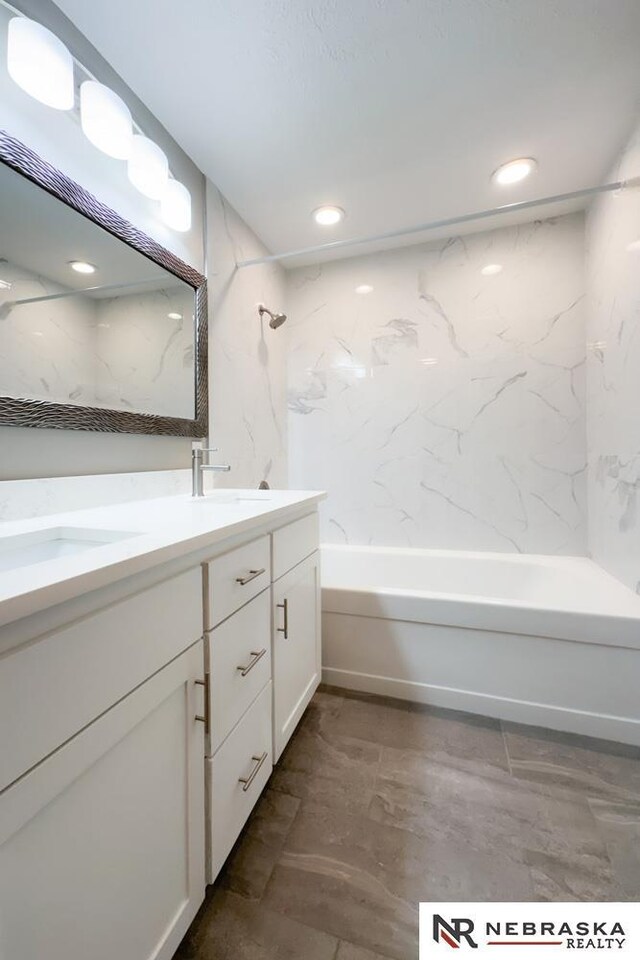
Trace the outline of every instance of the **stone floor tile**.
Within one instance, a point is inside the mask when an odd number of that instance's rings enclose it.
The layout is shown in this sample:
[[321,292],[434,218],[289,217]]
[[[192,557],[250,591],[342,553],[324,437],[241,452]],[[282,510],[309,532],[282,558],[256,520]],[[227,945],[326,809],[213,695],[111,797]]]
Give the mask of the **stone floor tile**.
[[586,797],[621,798],[632,796],[640,797],[640,748],[505,722],[503,729],[511,770],[514,776],[524,780],[571,789]]
[[418,904],[421,900],[474,900],[529,899],[532,893],[528,868],[496,852],[474,851],[467,845],[422,838],[405,831],[336,809],[303,803],[266,889],[263,902],[272,909],[370,950],[402,960],[416,955]]
[[327,729],[336,734],[369,741],[390,747],[412,749],[444,761],[454,762],[461,767],[473,768],[478,764],[488,764],[507,770],[508,762],[499,721],[468,714],[381,698],[365,698],[349,696],[344,699],[339,715],[327,724]]
[[247,898],[259,899],[262,894],[281,851],[300,804],[300,799],[268,788],[258,802],[240,838],[226,862],[220,881],[227,888]]
[[365,812],[372,798],[381,747],[375,744],[339,735],[330,735],[317,728],[306,727],[299,730],[287,748],[274,772],[271,782],[273,789],[304,799],[312,799],[316,802],[355,811]]
[[185,938],[175,960],[302,960],[334,960],[338,946],[337,939],[319,930],[307,927],[280,914],[270,912],[259,904],[245,899],[221,888],[217,888],[206,905],[198,936],[191,939]]
[[605,841],[617,882],[629,899],[640,901],[640,801],[612,801],[600,799],[590,800],[590,806],[598,827]]
[[341,941],[336,956],[336,960],[387,960],[384,956],[353,944],[346,941]]

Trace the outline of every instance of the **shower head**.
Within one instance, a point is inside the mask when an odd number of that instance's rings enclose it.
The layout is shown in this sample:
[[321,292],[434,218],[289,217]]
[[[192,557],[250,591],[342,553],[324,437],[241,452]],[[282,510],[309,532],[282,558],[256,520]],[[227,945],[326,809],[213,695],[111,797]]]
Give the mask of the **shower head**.
[[258,308],[259,315],[261,320],[266,313],[269,317],[269,325],[272,329],[276,329],[282,325],[287,319],[287,315],[283,313],[274,313],[264,306],[266,305],[260,304]]

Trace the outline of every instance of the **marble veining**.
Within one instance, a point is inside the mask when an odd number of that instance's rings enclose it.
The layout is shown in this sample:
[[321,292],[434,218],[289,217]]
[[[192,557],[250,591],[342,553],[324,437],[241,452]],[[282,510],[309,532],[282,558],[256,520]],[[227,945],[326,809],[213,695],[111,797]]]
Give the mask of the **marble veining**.
[[[326,542],[583,555],[586,551],[586,494],[584,217],[574,215],[294,270],[288,276],[289,343],[288,380],[290,485],[303,487],[321,484],[332,494],[322,510],[322,537]],[[484,277],[480,271],[487,263],[501,263],[502,273]],[[355,292],[363,282],[374,288],[368,295]]]
[[218,191],[209,183],[207,193],[209,232],[210,355],[211,359],[210,402],[211,435],[221,460],[231,464],[233,471],[220,477],[219,485],[252,487],[264,479],[274,487],[286,485],[286,457],[287,435],[286,408],[286,326],[275,331],[259,319],[257,309],[260,302],[275,310],[285,310],[284,270],[278,263],[238,270],[237,261],[266,253],[259,240]]
[[[638,496],[640,492],[640,429],[638,415],[640,404],[640,242],[640,190],[636,187],[598,198],[590,211],[587,222],[588,340],[587,382],[589,475],[588,480],[589,516],[589,546],[593,558],[632,589],[640,592],[640,518],[638,514]],[[640,175],[640,128],[639,124],[612,172],[617,180]]]

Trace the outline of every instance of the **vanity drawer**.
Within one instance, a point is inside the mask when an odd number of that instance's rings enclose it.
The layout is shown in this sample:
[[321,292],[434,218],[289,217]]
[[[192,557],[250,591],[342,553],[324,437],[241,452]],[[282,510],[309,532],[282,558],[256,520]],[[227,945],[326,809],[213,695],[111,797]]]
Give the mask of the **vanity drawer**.
[[274,582],[308,556],[318,549],[319,543],[319,522],[318,513],[314,512],[275,531],[272,535],[272,569]]
[[205,629],[210,629],[220,623],[263,590],[270,582],[270,552],[269,537],[265,536],[216,558],[206,565],[207,620]]
[[156,672],[202,636],[202,602],[201,569],[196,567],[7,653],[0,661],[0,790],[24,773]]
[[210,677],[210,714],[211,720],[210,753],[214,753],[237,723],[271,677],[271,614],[270,591],[266,590],[219,626],[206,635],[206,646]]
[[214,757],[205,761],[208,793],[207,835],[207,882],[212,883],[219,872],[272,772],[272,686],[270,681],[241,721],[232,732]]

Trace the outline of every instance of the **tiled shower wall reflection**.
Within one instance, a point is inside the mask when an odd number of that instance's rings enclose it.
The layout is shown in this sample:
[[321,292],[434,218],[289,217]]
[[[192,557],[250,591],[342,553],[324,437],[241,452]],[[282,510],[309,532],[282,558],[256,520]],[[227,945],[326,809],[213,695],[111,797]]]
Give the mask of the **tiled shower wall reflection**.
[[[579,554],[586,552],[585,486],[586,444],[584,393],[585,342],[584,289],[584,217],[573,215],[291,271],[288,278],[289,348],[289,427],[290,487],[327,488],[331,495],[324,506],[322,538],[325,542],[479,550]],[[483,267],[500,263],[502,272],[483,275]],[[368,293],[355,292],[362,284],[374,288]]]

